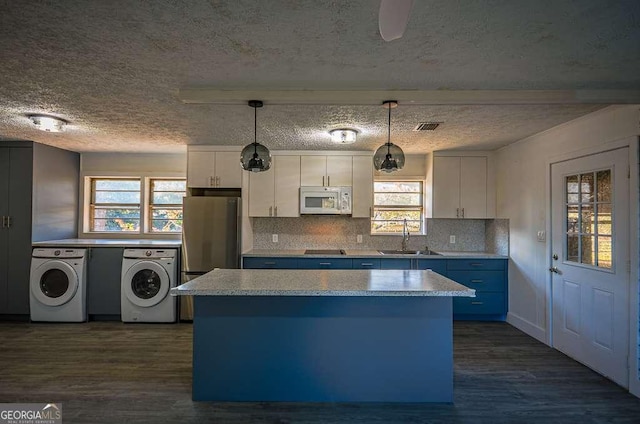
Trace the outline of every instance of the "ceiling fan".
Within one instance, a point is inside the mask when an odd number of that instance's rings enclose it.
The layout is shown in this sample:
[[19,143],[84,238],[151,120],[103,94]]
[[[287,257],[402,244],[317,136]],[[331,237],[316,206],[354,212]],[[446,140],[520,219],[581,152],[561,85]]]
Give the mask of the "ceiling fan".
[[388,42],[402,37],[405,31],[409,17],[410,10],[413,4],[413,0],[381,0],[379,12],[379,30],[383,40]]

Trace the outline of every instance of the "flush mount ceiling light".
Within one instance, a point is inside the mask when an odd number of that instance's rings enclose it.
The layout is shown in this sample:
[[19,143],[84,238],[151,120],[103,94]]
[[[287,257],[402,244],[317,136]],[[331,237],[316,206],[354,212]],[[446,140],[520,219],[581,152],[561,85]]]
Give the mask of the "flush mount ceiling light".
[[329,132],[333,142],[343,144],[351,144],[355,142],[357,135],[357,131],[350,129],[335,129],[330,131]]
[[262,172],[266,171],[270,168],[272,160],[270,152],[264,145],[257,143],[257,108],[262,107],[264,102],[256,100],[252,100],[248,102],[249,106],[254,108],[254,142],[244,147],[242,151],[240,160],[242,168],[245,170],[253,172]]
[[390,141],[391,117],[391,109],[397,107],[397,101],[384,101],[382,106],[388,109],[388,141],[376,150],[373,160],[375,169],[390,173],[403,168],[405,161],[405,157],[401,148]]
[[66,120],[46,115],[39,115],[36,114],[32,115],[27,116],[39,130],[49,132],[62,132],[68,123]]

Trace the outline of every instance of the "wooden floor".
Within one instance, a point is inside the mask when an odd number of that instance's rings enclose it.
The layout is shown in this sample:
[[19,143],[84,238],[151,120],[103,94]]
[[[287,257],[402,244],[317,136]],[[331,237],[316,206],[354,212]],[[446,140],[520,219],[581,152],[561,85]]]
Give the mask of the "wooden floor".
[[348,404],[234,403],[195,403],[191,401],[191,328],[190,324],[162,325],[94,322],[86,324],[37,324],[0,322],[0,402],[62,402],[64,423],[279,423],[347,423],[351,424],[426,423],[640,423],[640,401],[618,386],[558,352],[551,349],[505,323],[455,322],[455,404]]

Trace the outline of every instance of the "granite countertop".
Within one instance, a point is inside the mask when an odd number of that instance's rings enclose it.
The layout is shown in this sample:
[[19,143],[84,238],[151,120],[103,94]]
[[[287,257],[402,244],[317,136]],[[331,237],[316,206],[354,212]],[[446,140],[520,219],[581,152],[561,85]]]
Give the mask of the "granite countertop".
[[429,296],[452,297],[474,297],[476,291],[432,271],[386,270],[256,270],[221,269],[207,273],[171,290],[171,295],[222,296]]
[[382,258],[386,257],[397,258],[444,259],[453,258],[466,259],[464,258],[475,259],[508,259],[508,256],[485,252],[440,251],[435,251],[439,255],[427,255],[405,254],[400,253],[396,254],[382,254],[376,250],[365,250],[345,249],[345,255],[304,255],[305,249],[292,250],[270,249],[254,249],[243,253],[243,257],[293,257],[316,258],[320,257],[345,258],[370,258],[375,257]]
[[51,240],[47,241],[33,242],[31,246],[38,247],[116,247],[145,248],[168,247],[173,247],[177,248],[181,246],[181,240],[140,239],[63,239],[59,240]]

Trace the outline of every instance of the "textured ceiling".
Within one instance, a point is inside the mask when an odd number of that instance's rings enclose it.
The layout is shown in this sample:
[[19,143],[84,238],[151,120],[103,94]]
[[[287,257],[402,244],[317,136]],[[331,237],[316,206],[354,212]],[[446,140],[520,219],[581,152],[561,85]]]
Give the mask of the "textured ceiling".
[[[79,151],[182,151],[186,144],[240,145],[252,141],[253,113],[249,106],[185,105],[176,98],[179,88],[196,86],[234,89],[384,90],[389,89],[440,90],[508,89],[519,90],[604,89],[637,90],[640,86],[640,2],[635,0],[527,1],[415,1],[405,37],[387,44],[379,37],[377,25],[378,0],[272,0],[265,2],[231,0],[149,1],[111,0],[19,1],[0,1],[0,139],[25,139]],[[401,106],[392,112],[392,140],[410,152],[458,148],[496,148],[596,110],[604,105],[462,105],[458,106]],[[352,127],[360,131],[359,141],[348,149],[373,150],[386,139],[386,109],[374,106],[269,105],[269,98],[263,98],[266,106],[258,111],[259,140],[274,149],[335,149],[326,133],[331,128]],[[34,130],[25,114],[48,113],[65,118],[72,124],[66,133],[50,134]],[[434,120],[446,122],[433,133],[411,131],[418,122]]]

